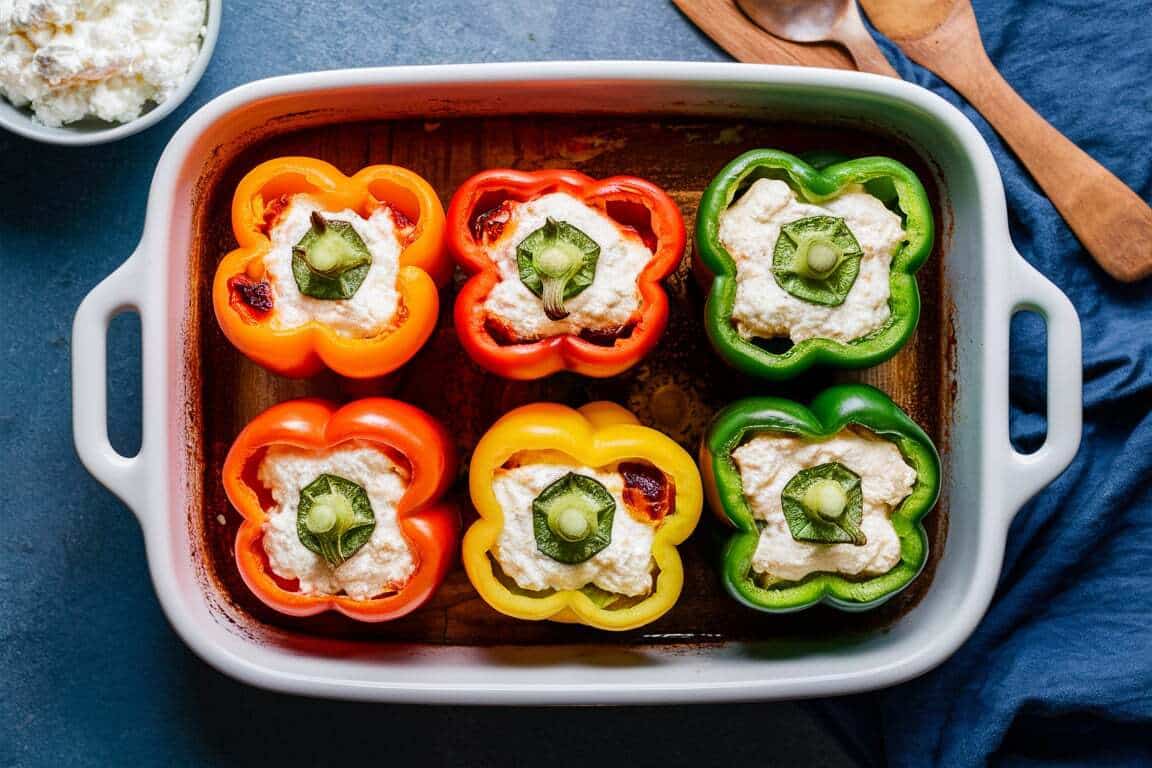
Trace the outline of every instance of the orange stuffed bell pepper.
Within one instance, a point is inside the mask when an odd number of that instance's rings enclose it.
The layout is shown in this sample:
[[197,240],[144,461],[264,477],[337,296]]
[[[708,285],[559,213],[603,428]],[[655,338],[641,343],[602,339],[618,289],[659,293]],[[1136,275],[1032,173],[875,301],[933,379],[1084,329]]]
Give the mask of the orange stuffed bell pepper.
[[663,190],[646,180],[623,176],[597,180],[571,170],[528,171],[488,170],[466,180],[453,197],[448,210],[448,242],[459,265],[472,276],[457,295],[454,322],[462,345],[477,363],[496,374],[513,379],[536,379],[565,369],[597,378],[617,375],[639,361],[655,346],[667,323],[668,300],[660,281],[676,270],[685,248],[685,229],[679,209]]
[[219,325],[230,342],[251,359],[276,373],[297,377],[312,375],[326,366],[346,377],[369,378],[387,374],[407,362],[420,348],[436,327],[439,304],[437,287],[450,279],[453,264],[444,250],[444,213],[432,186],[415,173],[396,166],[370,165],[349,178],[328,163],[307,157],[285,157],[267,161],[249,172],[238,185],[232,204],[232,225],[239,247],[226,255],[218,266],[213,285],[213,304]]
[[483,598],[496,610],[516,618],[581,623],[607,630],[628,630],[650,623],[671,609],[682,591],[683,571],[677,546],[693,532],[702,511],[702,487],[697,467],[688,453],[661,432],[640,425],[632,414],[614,403],[594,402],[576,410],[554,403],[538,403],[515,409],[497,422],[478,443],[470,465],[470,495],[480,517],[465,534],[462,557],[469,579]]
[[454,556],[459,530],[458,510],[441,498],[454,479],[455,457],[451,442],[443,427],[424,411],[396,400],[369,397],[341,407],[319,399],[288,400],[263,412],[245,427],[229,450],[223,469],[223,482],[229,500],[244,518],[235,539],[235,558],[244,581],[260,600],[282,613],[301,617],[332,609],[359,621],[376,622],[402,617],[427,601],[441,584]]

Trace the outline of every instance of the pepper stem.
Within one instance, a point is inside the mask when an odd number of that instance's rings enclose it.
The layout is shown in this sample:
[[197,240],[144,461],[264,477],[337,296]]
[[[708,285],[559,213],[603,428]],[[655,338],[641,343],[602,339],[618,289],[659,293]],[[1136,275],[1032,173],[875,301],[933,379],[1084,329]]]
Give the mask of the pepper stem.
[[572,542],[580,541],[588,537],[595,528],[595,519],[589,512],[595,512],[579,498],[559,499],[548,513],[548,526],[552,533],[565,541]]
[[558,562],[569,564],[584,562],[609,545],[615,505],[615,499],[596,478],[570,472],[549,485],[532,501],[533,531],[538,551]]
[[345,532],[355,521],[355,513],[349,500],[337,493],[329,493],[315,498],[306,518],[305,524],[309,531],[318,535],[326,534],[334,531],[337,537]]
[[844,219],[822,215],[803,218],[783,225],[773,250],[772,272],[777,284],[790,295],[806,303],[827,306],[838,306],[844,303],[859,275],[863,251]]
[[578,541],[586,538],[591,529],[588,519],[582,511],[573,507],[560,510],[555,519],[555,533],[568,541]]
[[313,505],[312,509],[306,519],[305,524],[308,530],[314,534],[320,534],[328,532],[336,525],[338,514],[332,505],[328,504],[320,504],[318,503]]
[[318,234],[323,234],[327,227],[327,222],[318,210],[312,210],[310,217],[310,221],[312,225],[317,231]]
[[[311,269],[319,273],[328,275],[340,272],[363,260],[363,253],[339,233],[336,227],[318,211],[312,211],[310,218],[315,235],[306,247],[301,248],[305,260]],[[349,227],[345,222],[338,222],[340,226]]]
[[561,320],[569,315],[563,303],[583,290],[592,282],[600,247],[585,234],[568,223],[548,217],[543,225],[525,238],[517,247],[517,263],[522,282],[542,300],[545,313],[550,320]]
[[860,528],[863,512],[863,497],[860,477],[842,464],[831,462],[802,469],[785,486],[781,492],[781,503],[786,521],[794,539],[828,544],[866,544],[866,539]]
[[369,541],[375,529],[375,517],[367,494],[363,487],[345,478],[328,474],[322,474],[300,490],[300,499],[297,509],[297,534],[302,546],[319,555],[333,567],[339,566]]
[[569,314],[564,305],[564,293],[566,285],[566,280],[549,277],[542,277],[541,281],[542,287],[542,300],[544,312],[549,319],[556,321],[566,318]]
[[800,247],[800,251],[796,263],[797,272],[802,275],[811,279],[824,279],[838,266],[843,254],[842,249],[833,241],[820,237],[814,237],[803,242]]
[[864,546],[867,542],[867,538],[861,529],[846,515],[838,523],[842,530],[848,534],[852,539],[852,544],[858,546]]
[[564,278],[582,263],[582,255],[574,249],[567,248],[559,244],[554,244],[542,249],[535,258],[535,267],[542,277]]
[[842,485],[834,480],[822,479],[813,483],[804,495],[802,503],[806,514],[816,522],[835,522],[852,540],[853,544],[859,546],[867,543],[866,537],[860,528],[845,513],[848,503],[848,497]]
[[842,517],[848,502],[847,495],[840,483],[829,479],[820,479],[813,483],[806,492],[803,498],[803,505],[810,518],[819,521],[836,521]]
[[559,223],[555,219],[548,217],[542,229],[544,245],[533,254],[532,264],[541,280],[542,293],[541,297],[545,313],[551,320],[561,320],[569,315],[564,306],[564,295],[568,282],[582,266],[584,259],[583,253],[577,248],[561,239]]

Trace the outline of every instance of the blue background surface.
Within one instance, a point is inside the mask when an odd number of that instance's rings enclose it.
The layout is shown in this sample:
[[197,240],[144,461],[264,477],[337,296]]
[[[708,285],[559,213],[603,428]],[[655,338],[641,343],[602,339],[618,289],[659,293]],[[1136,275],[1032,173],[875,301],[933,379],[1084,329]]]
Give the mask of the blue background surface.
[[[1148,284],[1120,287],[1092,265],[1057,215],[983,122],[968,110],[992,145],[1005,176],[1015,242],[1022,254],[1071,296],[1085,324],[1085,443],[1075,466],[1023,511],[1013,527],[999,598],[974,639],[940,670],[892,692],[827,702],[719,707],[544,711],[370,706],[285,697],[248,688],[216,673],[191,655],[163,620],[148,579],[139,531],[131,515],[81,468],[70,445],[69,327],[80,298],[130,253],[141,231],[150,173],[170,135],[195,108],[228,88],[259,77],[316,69],[395,64],[594,58],[716,60],[727,58],[663,0],[550,0],[333,3],[228,0],[216,55],[191,99],[158,127],[114,145],[83,149],[59,149],[0,134],[0,320],[7,366],[0,380],[0,486],[7,490],[0,517],[0,755],[0,765],[233,765],[257,759],[283,765],[343,760],[438,764],[597,763],[624,756],[634,766],[694,763],[829,765],[892,763],[902,765],[1057,764],[1147,765],[1152,705],[1152,505],[1145,480],[1152,475],[1149,348],[1152,331]],[[1147,32],[1149,0],[979,0],[975,3],[989,51],[1009,80],[1058,127],[1148,199],[1152,194],[1152,37]],[[1037,446],[1043,435],[1042,335],[1035,320],[1014,324],[1013,425],[1019,444]],[[115,444],[129,451],[139,430],[137,330],[126,318],[110,334],[111,427]],[[887,48],[902,74],[955,100],[949,89]]]

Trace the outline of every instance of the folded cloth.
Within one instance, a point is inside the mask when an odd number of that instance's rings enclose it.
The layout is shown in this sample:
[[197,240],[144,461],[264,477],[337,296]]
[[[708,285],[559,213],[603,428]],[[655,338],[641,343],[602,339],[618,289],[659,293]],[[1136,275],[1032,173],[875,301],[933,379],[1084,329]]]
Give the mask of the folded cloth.
[[[1084,346],[1084,434],[1080,452],[1068,470],[1020,511],[1011,527],[999,589],[988,614],[969,641],[940,668],[910,683],[876,694],[813,704],[839,724],[850,723],[847,735],[862,763],[899,766],[1038,765],[1152,765],[1152,352],[1152,279],[1133,285],[1119,284],[1098,268],[1024,169],[980,116],[941,81],[881,41],[902,75],[935,91],[964,110],[991,145],[1005,181],[1013,241],[1022,255],[1068,295],[1082,318]],[[1150,0],[974,0],[987,51],[1008,81],[1046,118],[1147,200],[1152,198],[1152,37],[1147,26],[1152,14]],[[1045,426],[1045,343],[1042,323],[1035,317],[1019,316],[1013,325],[1011,422],[1016,446],[1027,451],[1042,444]]]

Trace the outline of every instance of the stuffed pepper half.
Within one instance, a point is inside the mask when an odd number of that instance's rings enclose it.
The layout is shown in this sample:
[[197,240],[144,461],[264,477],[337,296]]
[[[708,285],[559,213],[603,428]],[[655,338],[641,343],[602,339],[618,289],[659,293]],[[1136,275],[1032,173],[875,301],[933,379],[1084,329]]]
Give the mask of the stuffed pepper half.
[[372,622],[394,619],[416,609],[431,596],[443,580],[455,552],[459,528],[458,512],[440,499],[453,480],[455,460],[451,441],[442,427],[425,412],[395,400],[371,397],[340,408],[325,401],[309,399],[284,402],[262,413],[242,430],[226,457],[222,478],[229,500],[244,518],[236,538],[235,553],[240,573],[251,590],[267,605],[287,615],[305,616],[332,609],[358,620]]
[[612,403],[596,402],[577,410],[545,402],[517,408],[496,423],[477,445],[470,467],[470,493],[481,518],[466,532],[462,556],[468,576],[479,593],[494,609],[517,618],[581,623],[607,630],[627,630],[647,624],[667,612],[678,599],[684,578],[677,547],[697,525],[703,503],[699,474],[690,456],[665,435],[639,424],[631,413]]
[[722,518],[737,529],[724,551],[721,575],[728,591],[745,605],[772,613],[800,610],[822,600],[844,610],[863,610],[880,604],[908,585],[925,566],[928,542],[921,521],[937,501],[940,477],[939,458],[928,436],[883,393],[864,385],[841,385],[823,391],[809,408],[781,398],[762,397],[740,400],[719,413],[702,445],[700,463],[710,505]]
[[265,162],[246,175],[234,193],[231,224],[240,247],[227,255],[217,269],[213,289],[214,312],[225,335],[243,353],[270,370],[289,376],[309,376],[326,366],[348,377],[367,378],[389,373],[411,358],[433,332],[439,308],[437,286],[448,282],[452,267],[443,244],[444,214],[438,198],[426,181],[408,170],[388,165],[369,166],[349,178],[327,163],[312,158],[286,157]]
[[832,163],[833,156],[822,155],[821,170],[797,157],[777,150],[755,150],[738,157],[720,172],[704,193],[697,217],[697,254],[712,281],[706,309],[706,330],[715,349],[726,361],[749,374],[774,379],[790,378],[815,364],[843,367],[871,366],[894,355],[911,335],[919,318],[919,294],[914,274],[931,253],[934,231],[931,207],[922,184],[911,170],[895,160],[876,156]]
[[597,181],[577,172],[490,170],[469,178],[454,195],[448,211],[448,241],[461,267],[472,276],[456,298],[455,321],[461,343],[478,364],[508,379],[535,379],[566,369],[598,378],[615,375],[635,364],[655,346],[667,322],[668,299],[660,282],[680,263],[685,243],[684,225],[678,207],[662,190],[645,180],[620,176]]

